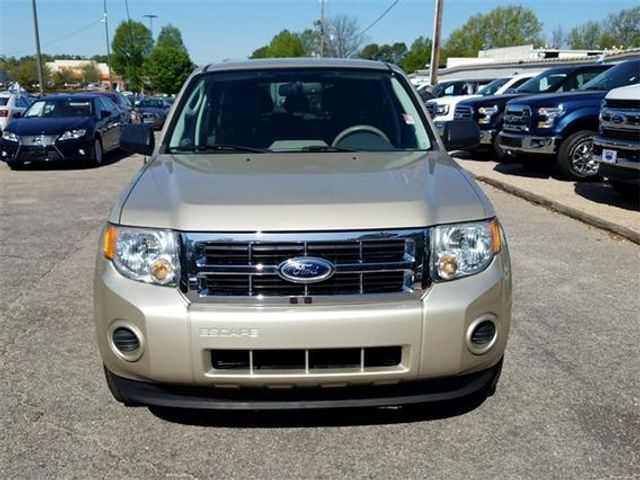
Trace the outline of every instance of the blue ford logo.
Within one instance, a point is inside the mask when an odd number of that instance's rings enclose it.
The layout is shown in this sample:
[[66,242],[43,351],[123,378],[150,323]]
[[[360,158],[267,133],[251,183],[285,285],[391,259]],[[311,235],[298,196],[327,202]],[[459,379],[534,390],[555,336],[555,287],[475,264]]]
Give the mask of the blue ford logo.
[[615,124],[621,124],[625,122],[625,116],[621,114],[613,114],[610,119],[611,122]]
[[311,283],[318,282],[330,278],[333,274],[335,269],[332,263],[324,259],[313,257],[297,257],[286,260],[278,266],[278,273],[281,278],[294,283]]

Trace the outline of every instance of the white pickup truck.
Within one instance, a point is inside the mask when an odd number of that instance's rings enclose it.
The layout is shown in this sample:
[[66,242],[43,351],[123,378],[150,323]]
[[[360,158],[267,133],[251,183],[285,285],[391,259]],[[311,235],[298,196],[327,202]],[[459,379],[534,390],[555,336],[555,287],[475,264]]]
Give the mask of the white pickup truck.
[[454,120],[454,114],[456,106],[459,102],[470,98],[494,95],[500,95],[518,87],[529,79],[538,74],[540,72],[529,72],[509,77],[502,77],[494,80],[479,90],[476,94],[470,95],[457,95],[441,97],[426,102],[427,109],[434,121],[437,131],[441,135],[444,130],[444,124]]

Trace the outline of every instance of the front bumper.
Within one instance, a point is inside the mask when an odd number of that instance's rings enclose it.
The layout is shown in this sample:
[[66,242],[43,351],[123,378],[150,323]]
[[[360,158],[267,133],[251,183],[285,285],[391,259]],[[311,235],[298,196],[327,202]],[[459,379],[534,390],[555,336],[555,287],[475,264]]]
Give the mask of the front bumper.
[[[389,402],[390,394],[379,387],[392,384],[400,397],[418,395],[422,400],[452,398],[484,388],[496,372],[475,376],[470,374],[487,371],[498,364],[504,353],[511,319],[511,277],[506,246],[486,270],[476,275],[451,282],[433,284],[421,299],[386,302],[325,305],[301,304],[250,306],[210,303],[189,303],[179,290],[140,283],[123,278],[108,261],[98,257],[94,293],[96,330],[103,363],[108,370],[118,377],[129,395],[142,403],[171,406],[171,402],[190,403],[182,397],[185,391],[200,388],[195,396],[213,408],[228,408],[229,403],[244,401],[234,397],[217,404],[220,392],[228,389],[245,391],[305,390],[305,403],[322,389],[343,390],[341,406],[373,404],[361,401],[371,396],[384,404],[405,402]],[[399,365],[376,368],[335,368],[324,370],[259,370],[249,371],[221,370],[213,367],[211,350],[226,349],[243,350],[364,348],[402,346],[402,355]],[[142,334],[144,349],[138,361],[126,361],[115,352],[109,339],[114,323],[126,322]],[[479,318],[490,316],[496,325],[497,339],[487,353],[475,354],[469,349],[466,338],[470,325]],[[450,386],[417,386],[416,381],[457,378]],[[373,389],[366,394],[349,393],[365,387]],[[405,388],[414,393],[401,394]],[[212,395],[200,395],[210,389]],[[329,398],[334,403],[340,398]]]
[[93,143],[85,139],[79,139],[77,140],[68,140],[46,145],[25,145],[13,142],[3,141],[0,145],[0,160],[7,162],[33,163],[38,162],[69,161],[86,160],[90,158],[92,153]]
[[499,144],[500,148],[507,152],[536,154],[555,155],[562,140],[562,137],[550,136],[535,136],[531,135],[514,133],[502,131],[499,135]]
[[480,129],[480,144],[483,145],[492,145],[494,141],[497,131],[494,129],[484,130]]
[[341,388],[318,388],[278,390],[274,389],[233,389],[161,385],[131,380],[115,376],[110,376],[129,405],[146,405],[162,407],[219,410],[276,410],[377,407],[420,404],[427,403],[449,401],[490,392],[500,376],[502,365],[501,359],[497,364],[483,371],[466,375],[425,381],[406,382],[400,385],[358,386],[347,389]]

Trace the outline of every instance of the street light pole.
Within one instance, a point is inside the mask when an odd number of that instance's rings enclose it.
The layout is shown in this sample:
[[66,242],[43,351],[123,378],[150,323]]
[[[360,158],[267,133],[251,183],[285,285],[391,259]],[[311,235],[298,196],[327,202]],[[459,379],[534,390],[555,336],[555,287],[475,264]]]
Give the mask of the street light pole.
[[443,0],[435,0],[434,26],[433,35],[430,68],[430,82],[433,87],[437,82],[438,69],[439,65],[440,49],[441,25],[443,9]]
[[37,15],[36,0],[32,0],[32,9],[34,26],[35,40],[36,44],[37,62],[37,69],[40,93],[42,97],[44,94],[44,89],[43,74],[41,52],[38,22]]
[[106,0],[103,0],[103,16],[105,27],[105,34],[107,53],[107,61],[109,81],[109,90],[113,90],[113,83],[111,66],[110,47],[110,43],[108,27],[107,12]]
[[320,57],[324,57],[325,35],[324,10],[325,4],[324,0],[320,0]]
[[158,18],[158,15],[152,14],[146,14],[142,16],[149,19],[149,25],[151,33],[152,38],[153,40],[153,20],[154,18]]

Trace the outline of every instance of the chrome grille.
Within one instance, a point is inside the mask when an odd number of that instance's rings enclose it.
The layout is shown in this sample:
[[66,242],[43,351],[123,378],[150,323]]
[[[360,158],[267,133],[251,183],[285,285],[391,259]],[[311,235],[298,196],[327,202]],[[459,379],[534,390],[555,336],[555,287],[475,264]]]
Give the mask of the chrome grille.
[[25,135],[20,137],[20,144],[27,146],[47,146],[54,145],[56,140],[60,135]]
[[528,106],[512,105],[514,106],[508,105],[505,110],[503,128],[505,131],[524,132],[530,131],[531,110]]
[[467,106],[457,105],[454,114],[454,119],[459,120],[473,120],[474,115],[474,111],[472,107]]
[[[392,230],[381,232],[371,232],[239,234],[182,233],[183,270],[182,289],[192,301],[221,300],[225,298],[238,300],[244,297],[249,300],[282,299],[322,297],[376,295],[385,294],[418,295],[422,289],[422,265],[426,240],[426,230]],[[278,270],[280,265],[287,260],[300,257],[314,257],[332,262],[336,272],[328,279],[312,283],[295,283],[280,276]]]

